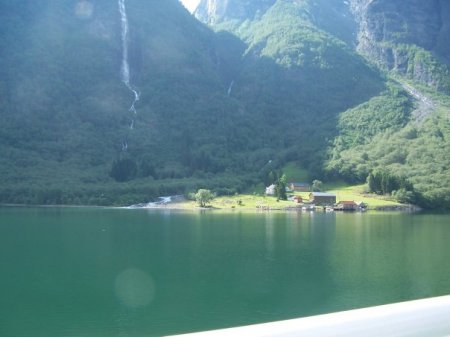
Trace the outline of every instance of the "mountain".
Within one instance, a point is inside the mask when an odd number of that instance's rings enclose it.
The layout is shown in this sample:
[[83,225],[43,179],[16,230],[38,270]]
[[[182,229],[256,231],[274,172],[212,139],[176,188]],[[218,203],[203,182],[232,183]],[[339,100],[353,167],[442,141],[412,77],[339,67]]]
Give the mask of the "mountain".
[[450,4],[444,0],[421,1],[417,0],[398,1],[380,0],[316,0],[286,1],[265,0],[255,1],[233,0],[202,0],[195,14],[198,19],[210,25],[216,30],[229,30],[244,38],[242,31],[253,22],[262,21],[275,7],[286,6],[295,6],[303,9],[305,18],[315,27],[344,42],[350,47],[355,47],[359,54],[384,71],[392,71],[408,79],[423,83],[439,91],[449,94],[450,38]]
[[[413,186],[417,194],[414,201],[426,207],[450,208],[450,125],[449,121],[450,107],[449,37],[450,7],[446,1],[389,1],[377,0],[373,1],[353,0],[350,5],[358,26],[358,38],[357,49],[360,54],[384,71],[396,83],[401,85],[401,91],[394,89],[399,99],[395,100],[383,96],[375,97],[364,104],[341,114],[338,127],[339,133],[330,149],[331,155],[327,164],[329,169],[341,176],[362,181],[369,171],[387,171],[396,176],[407,178]],[[399,198],[403,201],[412,201],[407,198]]]
[[[327,141],[336,135],[336,120],[338,113],[366,101],[383,90],[385,85],[383,76],[341,40],[318,28],[311,12],[313,8],[307,2],[277,1],[264,12],[255,10],[255,3],[242,1],[238,10],[233,10],[232,2],[226,2],[230,7],[223,8],[208,2],[217,12],[210,13],[216,22],[212,27],[220,33],[224,31],[231,32],[245,43],[240,62],[227,71],[232,89],[231,96],[239,101],[244,112],[253,117],[253,126],[264,131],[265,139],[257,151],[264,149],[273,156],[279,155],[281,161],[298,160],[312,172],[320,170]],[[242,17],[242,13],[250,13],[252,19]],[[203,13],[201,3],[197,13]],[[264,2],[264,8],[271,3]],[[205,19],[209,23],[213,19]]]
[[160,195],[185,193],[204,186],[219,193],[235,193],[263,181],[269,171],[278,169],[288,162],[308,170],[311,178],[364,181],[369,173],[383,168],[407,176],[424,206],[449,206],[448,156],[449,126],[447,16],[448,8],[443,1],[431,1],[429,5],[410,0],[415,16],[409,18],[400,1],[280,0],[203,0],[195,14],[203,23],[188,13],[177,0],[59,1],[0,0],[0,154],[0,202],[52,204],[128,204],[146,201]]
[[[348,107],[339,106],[328,117],[337,128],[331,128],[322,120],[314,123],[318,128],[312,130],[313,134],[327,129],[327,139],[321,142],[321,148],[328,147],[327,153],[322,158],[316,148],[314,156],[302,156],[302,151],[298,150],[297,163],[304,167],[314,159],[320,158],[318,165],[309,169],[314,172],[321,168],[321,176],[330,179],[343,179],[354,182],[363,182],[371,172],[384,172],[399,181],[408,180],[410,192],[406,193],[405,188],[394,184],[392,192],[402,201],[417,202],[426,207],[450,207],[449,150],[450,146],[449,117],[450,108],[448,96],[450,86],[448,28],[450,9],[445,1],[413,1],[354,0],[268,1],[262,6],[257,2],[243,1],[203,0],[196,13],[197,18],[212,26],[217,31],[229,31],[247,42],[247,54],[255,55],[255,49],[260,48],[265,56],[271,58],[298,79],[302,77],[292,72],[293,55],[311,55],[314,60],[320,58],[332,66],[323,83],[317,75],[307,78],[311,90],[295,104],[304,107],[320,92],[328,93],[320,101],[328,108],[334,105],[329,101],[331,91],[336,95],[336,101],[349,103]],[[355,66],[356,60],[367,66],[377,68],[371,77],[361,77],[367,68]],[[318,41],[319,48],[311,47],[310,31],[327,38]],[[345,97],[347,91],[367,101],[360,104]],[[350,78],[356,79],[361,92],[345,83]],[[337,47],[330,53],[320,52],[332,44],[327,41],[335,41]],[[311,71],[313,67],[311,63],[297,63],[305,71]],[[328,81],[336,83],[338,88],[327,91]],[[318,141],[307,137],[300,147],[311,147],[309,140]],[[347,59],[337,56],[344,51],[348,55]],[[303,115],[310,119],[310,114],[304,110]],[[295,98],[290,98],[289,102],[295,102]],[[314,107],[321,105],[314,101]]]
[[[0,165],[2,201],[9,202],[50,203],[129,203],[126,196],[129,190],[134,199],[147,199],[164,192],[179,192],[179,187],[170,188],[173,181],[156,185],[155,180],[186,177],[203,170],[216,171],[220,161],[230,155],[226,138],[232,121],[240,121],[244,133],[246,121],[241,117],[236,103],[229,100],[220,78],[216,61],[218,36],[197,21],[175,0],[153,1],[125,1],[129,32],[127,37],[128,59],[132,85],[140,94],[140,100],[136,104],[137,114],[129,111],[134,95],[122,81],[121,68],[123,59],[122,28],[118,2],[104,1],[57,1],[34,2],[24,0],[15,2],[1,1],[0,45],[2,52],[0,57],[1,71],[0,93],[2,126],[0,130],[2,161]],[[137,181],[130,186],[123,181]]]

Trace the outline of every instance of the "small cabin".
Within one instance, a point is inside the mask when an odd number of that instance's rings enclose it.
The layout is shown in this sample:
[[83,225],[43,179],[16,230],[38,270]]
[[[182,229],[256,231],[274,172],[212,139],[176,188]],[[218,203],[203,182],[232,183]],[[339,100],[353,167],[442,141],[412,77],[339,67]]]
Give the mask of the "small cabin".
[[334,209],[336,210],[349,211],[354,211],[358,209],[359,207],[357,203],[353,201],[340,201],[336,206]]
[[291,182],[289,186],[290,189],[295,192],[309,192],[311,189],[310,185],[306,183]]
[[320,206],[334,205],[336,202],[336,194],[332,193],[316,192],[311,192],[309,196],[309,202],[314,204]]

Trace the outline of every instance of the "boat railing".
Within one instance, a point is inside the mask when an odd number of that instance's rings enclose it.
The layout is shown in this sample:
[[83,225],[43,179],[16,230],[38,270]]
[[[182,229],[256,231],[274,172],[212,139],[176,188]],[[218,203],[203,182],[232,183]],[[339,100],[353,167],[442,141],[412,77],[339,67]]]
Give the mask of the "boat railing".
[[378,306],[302,318],[225,329],[179,335],[177,337],[258,337],[333,337],[340,336],[351,337],[355,336],[376,337],[384,336],[433,337],[450,336],[450,295]]

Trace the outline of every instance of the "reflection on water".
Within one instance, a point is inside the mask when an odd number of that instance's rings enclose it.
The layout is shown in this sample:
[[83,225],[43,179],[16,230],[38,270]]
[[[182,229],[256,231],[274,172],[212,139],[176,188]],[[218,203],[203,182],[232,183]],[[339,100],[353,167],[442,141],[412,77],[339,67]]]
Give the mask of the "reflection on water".
[[0,208],[0,266],[2,273],[0,280],[0,335],[17,337],[90,336],[157,336],[277,320],[446,294],[450,293],[450,270],[446,267],[450,254],[447,244],[450,239],[449,215],[384,213],[364,214],[308,213],[186,213],[153,210],[33,208],[26,209]]

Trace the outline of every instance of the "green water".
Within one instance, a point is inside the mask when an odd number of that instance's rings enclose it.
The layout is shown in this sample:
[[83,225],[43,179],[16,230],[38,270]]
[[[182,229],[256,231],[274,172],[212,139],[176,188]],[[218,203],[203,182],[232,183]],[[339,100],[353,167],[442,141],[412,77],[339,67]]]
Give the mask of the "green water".
[[0,337],[104,337],[155,336],[235,326],[311,315],[427,297],[450,294],[450,215],[385,213],[374,214],[274,213],[247,214],[237,213],[188,213],[144,210],[77,208],[0,208]]

